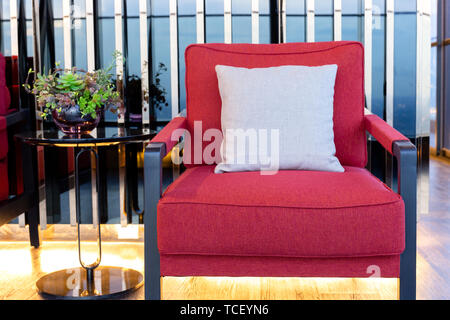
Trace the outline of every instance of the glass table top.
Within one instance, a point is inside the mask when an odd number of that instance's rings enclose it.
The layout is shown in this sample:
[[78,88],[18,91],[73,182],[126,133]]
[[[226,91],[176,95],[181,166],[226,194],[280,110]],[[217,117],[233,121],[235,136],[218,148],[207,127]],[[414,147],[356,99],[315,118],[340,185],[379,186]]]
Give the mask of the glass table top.
[[155,131],[146,128],[122,126],[109,126],[107,127],[100,127],[89,134],[75,135],[68,135],[56,129],[21,133],[16,135],[16,137],[26,143],[37,145],[68,147],[99,146],[104,146],[148,141],[156,135]]

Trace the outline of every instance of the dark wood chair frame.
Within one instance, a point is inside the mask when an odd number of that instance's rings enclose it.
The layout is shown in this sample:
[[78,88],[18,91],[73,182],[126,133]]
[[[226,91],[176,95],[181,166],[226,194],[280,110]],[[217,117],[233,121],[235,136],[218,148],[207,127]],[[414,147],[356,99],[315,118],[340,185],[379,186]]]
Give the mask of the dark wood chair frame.
[[[394,156],[397,160],[398,174],[398,192],[403,198],[405,205],[405,221],[406,249],[401,256],[400,267],[400,278],[399,282],[400,300],[416,300],[416,260],[417,240],[416,236],[417,228],[417,151],[415,145],[408,141],[394,141],[392,148]],[[157,205],[162,195],[162,159],[170,152],[163,143],[150,143],[146,149],[144,159],[145,206],[144,210],[145,240],[145,298],[151,300],[160,300],[161,294],[160,257],[157,242]]]
[[[29,227],[30,244],[37,249],[40,245],[39,218],[38,174],[36,170],[37,156],[35,149],[23,143],[22,146],[22,163],[16,163],[16,165],[22,165],[23,171],[23,193],[19,195],[13,195],[8,199],[0,202],[0,226],[8,223],[22,214],[25,214],[26,223]],[[15,129],[20,126],[20,131],[29,130],[30,120],[28,109],[23,109],[5,116],[7,122],[8,136],[12,137],[19,132]]]

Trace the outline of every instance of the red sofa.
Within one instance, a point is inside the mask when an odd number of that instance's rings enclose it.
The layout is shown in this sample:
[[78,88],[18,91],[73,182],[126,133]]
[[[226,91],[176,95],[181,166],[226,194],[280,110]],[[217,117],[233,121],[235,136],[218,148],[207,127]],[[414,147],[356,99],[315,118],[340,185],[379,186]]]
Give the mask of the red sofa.
[[[415,299],[416,219],[416,150],[409,140],[376,116],[364,116],[364,50],[359,42],[324,42],[320,43],[295,43],[275,45],[219,44],[191,45],[186,51],[187,118],[176,118],[152,140],[145,153],[145,229],[146,299],[160,299],[160,276],[303,277],[371,277],[374,269],[379,271],[381,277],[400,278],[400,299]],[[215,68],[217,64],[249,68],[288,65],[313,65],[337,64],[339,68],[335,87],[334,128],[337,156],[345,169],[345,173],[302,171],[281,171],[273,176],[263,176],[256,172],[233,173],[218,175],[214,174],[214,166],[203,165],[186,165],[187,169],[162,195],[161,180],[161,159],[178,143],[170,138],[175,129],[187,129],[193,137],[194,121],[202,121],[203,132],[211,128],[221,129],[221,102]],[[397,157],[399,168],[399,193],[394,192],[365,169],[367,163],[366,132],[371,133],[386,149]]]
[[[18,94],[17,75],[13,74],[18,72],[17,67],[11,66],[12,70],[5,72],[5,59],[0,52],[0,226],[9,222],[21,215],[25,213],[25,220],[29,227],[30,240],[30,244],[36,248],[40,246],[39,223],[39,213],[37,191],[37,174],[34,168],[36,161],[36,156],[31,147],[24,145],[22,146],[12,143],[14,134],[25,130],[29,130],[28,109],[20,109],[17,103],[19,101]],[[10,159],[10,166],[9,170],[13,179],[8,180],[8,152]],[[10,91],[8,85],[15,96],[12,100],[17,102],[11,106]],[[16,63],[17,59],[9,58],[9,61]]]

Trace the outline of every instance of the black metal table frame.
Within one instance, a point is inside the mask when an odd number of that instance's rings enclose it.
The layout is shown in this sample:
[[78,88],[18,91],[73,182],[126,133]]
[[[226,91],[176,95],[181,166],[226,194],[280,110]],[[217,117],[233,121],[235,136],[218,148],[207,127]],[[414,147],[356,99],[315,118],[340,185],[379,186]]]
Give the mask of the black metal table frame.
[[[106,142],[102,143],[84,143],[79,141],[73,144],[57,143],[48,143],[30,142],[24,141],[24,144],[40,146],[67,147],[75,147],[76,153],[74,157],[75,165],[75,182],[76,214],[78,257],[81,267],[62,270],[46,275],[37,281],[38,292],[45,297],[53,298],[72,299],[76,298],[97,299],[111,298],[131,292],[140,288],[143,284],[143,275],[135,270],[116,267],[100,267],[102,258],[101,239],[101,213],[100,206],[102,193],[99,192],[101,181],[99,155],[97,151],[97,147],[116,145],[134,146],[140,143],[144,143],[145,139],[137,139],[132,141],[122,141],[118,140],[111,143]],[[96,170],[96,183],[95,187],[97,199],[97,209],[98,227],[97,244],[98,252],[96,261],[89,265],[84,262],[82,257],[80,224],[81,226],[81,201],[80,178],[80,157],[87,152],[95,158]],[[127,215],[130,222],[132,212],[139,215],[139,222],[143,220],[143,211],[139,209],[137,202],[137,163],[131,160],[136,159],[138,148],[133,147],[126,154],[126,160],[130,160],[131,167],[126,166],[126,177],[130,174],[133,178],[132,182],[133,186],[126,182],[126,206],[128,213]],[[57,294],[48,291],[48,282],[55,281],[67,281],[68,275],[73,274],[85,275],[85,290],[74,296],[69,296]],[[94,271],[97,270],[101,273],[106,272],[111,273],[112,277],[117,278],[126,271],[127,277],[131,285],[123,290],[116,290],[116,292],[110,292],[104,293],[104,290],[98,291],[95,286]]]
[[93,271],[99,266],[101,262],[101,234],[100,211],[100,195],[98,185],[100,180],[99,169],[96,170],[96,177],[97,175],[96,184],[97,205],[98,225],[98,239],[97,237],[98,245],[98,253],[97,260],[93,264],[87,265],[84,263],[81,254],[81,238],[80,234],[81,216],[81,206],[80,204],[81,194],[79,178],[80,174],[79,165],[79,159],[81,155],[87,152],[94,155],[96,160],[96,167],[99,168],[99,161],[98,154],[94,148],[90,147],[82,147],[77,153],[75,157],[75,183],[76,205],[77,229],[78,252],[79,256],[79,261],[82,267],[86,270],[87,278],[87,282],[90,283],[94,280],[94,276]]

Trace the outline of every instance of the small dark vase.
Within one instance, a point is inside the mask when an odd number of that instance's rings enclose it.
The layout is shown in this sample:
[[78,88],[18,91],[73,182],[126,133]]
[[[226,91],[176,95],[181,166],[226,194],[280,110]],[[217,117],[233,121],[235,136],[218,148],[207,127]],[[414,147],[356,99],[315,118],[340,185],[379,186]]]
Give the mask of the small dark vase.
[[63,110],[59,113],[55,110],[52,111],[53,120],[57,126],[63,133],[68,134],[88,134],[97,127],[101,119],[102,110],[97,110],[97,116],[95,119],[88,115],[83,117],[81,113],[78,105],[64,108],[61,109]]

